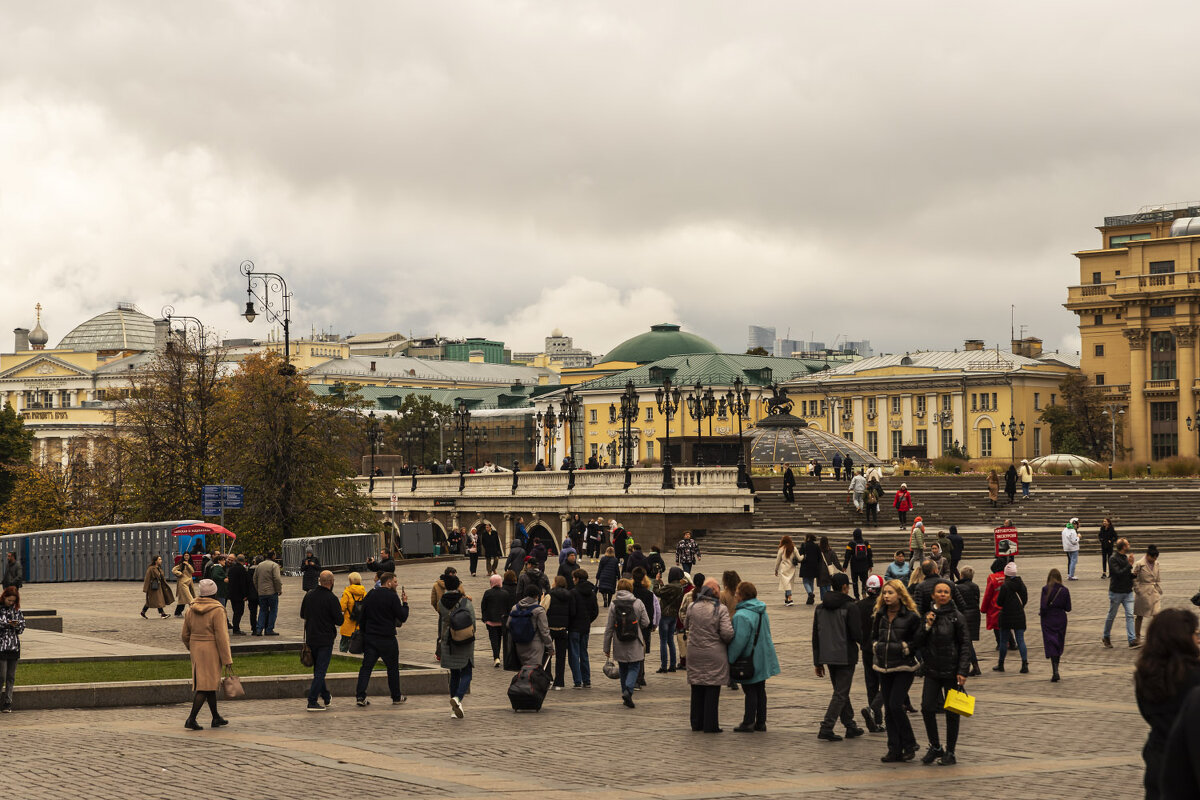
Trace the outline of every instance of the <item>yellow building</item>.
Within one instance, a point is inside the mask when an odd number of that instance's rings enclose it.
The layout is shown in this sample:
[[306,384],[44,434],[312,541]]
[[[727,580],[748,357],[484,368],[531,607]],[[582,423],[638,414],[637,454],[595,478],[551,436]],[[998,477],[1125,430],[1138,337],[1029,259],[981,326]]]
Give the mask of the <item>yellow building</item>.
[[[962,351],[927,351],[871,357],[793,380],[785,385],[794,404],[793,414],[806,420],[809,425],[846,438],[885,461],[908,457],[935,458],[957,448],[971,458],[1020,459],[1049,454],[1049,426],[1038,421],[1043,408],[1056,403],[1060,382],[1077,368],[1077,357],[1042,353],[1040,339],[1031,338],[1012,342],[1012,350],[984,349],[981,340],[969,340]],[[1009,439],[1009,426],[1014,420],[1018,431],[1015,443]]]
[[1080,284],[1069,287],[1066,307],[1078,315],[1081,340],[1081,365],[1084,372],[1112,404],[1126,408],[1124,445],[1130,457],[1137,460],[1197,455],[1197,432],[1188,430],[1187,419],[1198,419],[1195,395],[1198,370],[1196,339],[1200,308],[1200,205],[1190,205],[1144,209],[1136,214],[1106,217],[1100,230],[1100,248],[1075,252],[1079,264]]

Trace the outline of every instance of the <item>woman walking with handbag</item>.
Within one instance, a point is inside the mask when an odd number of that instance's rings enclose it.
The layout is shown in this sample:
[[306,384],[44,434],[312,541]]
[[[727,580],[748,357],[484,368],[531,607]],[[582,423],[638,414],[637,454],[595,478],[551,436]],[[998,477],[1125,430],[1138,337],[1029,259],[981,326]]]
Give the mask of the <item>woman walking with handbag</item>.
[[1007,654],[1009,634],[1015,635],[1016,641],[1022,661],[1021,674],[1028,673],[1028,655],[1024,635],[1027,624],[1025,610],[1028,599],[1028,591],[1019,575],[1016,563],[1011,561],[1004,568],[1005,579],[997,594],[995,602],[999,610],[1000,639],[998,664],[993,667],[993,671],[1004,672],[1004,662]]
[[[921,762],[928,765],[937,760],[941,766],[955,765],[956,761],[955,749],[958,737],[960,719],[958,714],[946,710],[947,692],[964,688],[970,668],[970,636],[965,619],[951,601],[951,585],[948,580],[941,580],[934,586],[932,594],[933,605],[917,635],[917,645],[923,652],[923,663],[925,674],[921,709],[930,745]],[[940,743],[937,720],[939,714],[946,715],[946,741],[944,749]]]
[[25,631],[26,625],[25,619],[20,609],[19,591],[17,585],[9,585],[0,596],[0,688],[3,692],[0,702],[0,713],[11,713],[13,708],[13,694],[17,664],[20,656],[20,635]]
[[908,692],[913,682],[917,665],[915,657],[915,641],[921,621],[916,612],[916,607],[903,582],[893,579],[884,584],[875,607],[875,614],[871,629],[872,667],[879,675],[880,689],[884,702],[888,749],[881,761],[886,763],[912,760],[918,748],[906,711]]
[[472,577],[476,577],[477,567],[479,556],[479,539],[477,534],[473,528],[465,534],[465,538],[466,552],[469,559],[470,573]]
[[818,578],[818,585],[823,603],[826,592],[830,589],[833,575],[842,571],[836,554],[832,549],[829,543],[828,537],[822,536],[819,541]]
[[199,582],[199,597],[188,610],[185,616],[181,636],[182,642],[189,649],[193,670],[193,689],[195,693],[191,712],[185,723],[185,728],[192,730],[203,730],[196,718],[202,706],[207,702],[212,716],[211,727],[216,728],[228,724],[227,720],[220,716],[217,709],[217,692],[220,688],[222,669],[233,665],[224,608],[216,598],[217,588],[215,582],[207,578]]
[[1146,555],[1133,566],[1133,578],[1135,626],[1135,641],[1140,642],[1144,618],[1151,618],[1161,610],[1161,601],[1163,594],[1160,581],[1159,552],[1157,547],[1152,544],[1147,547]]
[[807,533],[804,542],[799,549],[800,564],[799,569],[799,575],[807,594],[806,605],[813,605],[815,601],[815,583],[819,580],[820,574],[821,553],[815,534]]
[[1053,673],[1050,681],[1056,682],[1060,681],[1059,670],[1059,662],[1063,652],[1067,627],[1067,614],[1072,610],[1070,592],[1063,584],[1061,572],[1057,569],[1052,569],[1049,573],[1046,585],[1042,588],[1039,615],[1041,619],[1041,624],[1045,656],[1051,660]]
[[154,556],[146,571],[143,586],[143,591],[145,595],[145,603],[140,613],[143,618],[147,618],[146,613],[149,608],[157,608],[161,618],[169,618],[163,609],[175,599],[167,584],[162,567],[162,556]]
[[732,678],[740,683],[745,694],[745,707],[743,721],[733,731],[740,732],[766,731],[766,700],[765,681],[781,671],[771,635],[765,603],[757,599],[757,590],[753,583],[743,581],[736,589],[737,609],[732,619],[734,636],[727,649]]
[[177,605],[174,614],[178,617],[182,616],[184,610],[194,602],[193,581],[194,570],[189,556],[185,555],[172,571],[176,578]]
[[788,607],[794,604],[792,597],[794,582],[799,573],[799,568],[802,563],[802,557],[797,550],[790,536],[785,535],[781,538],[775,561],[774,573],[779,579],[779,588],[785,594],[784,603]]

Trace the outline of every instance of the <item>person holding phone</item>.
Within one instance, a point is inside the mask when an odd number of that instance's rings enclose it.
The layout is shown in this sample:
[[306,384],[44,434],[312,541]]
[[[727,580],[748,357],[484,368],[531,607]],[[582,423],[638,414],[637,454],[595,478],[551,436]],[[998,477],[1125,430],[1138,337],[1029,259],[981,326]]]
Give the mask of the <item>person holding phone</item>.
[[13,695],[16,669],[20,654],[20,636],[24,631],[26,626],[25,619],[20,609],[19,588],[15,585],[9,585],[0,596],[0,684],[4,693],[0,699],[0,713],[11,713],[13,708]]
[[356,702],[359,707],[368,706],[367,689],[376,662],[382,659],[385,664],[389,689],[393,705],[404,703],[407,698],[402,695],[399,677],[399,657],[396,628],[406,622],[409,616],[408,598],[404,589],[397,595],[398,580],[393,572],[385,572],[379,576],[379,585],[368,592],[363,600],[359,622],[364,641],[363,662],[359,672],[356,688]]

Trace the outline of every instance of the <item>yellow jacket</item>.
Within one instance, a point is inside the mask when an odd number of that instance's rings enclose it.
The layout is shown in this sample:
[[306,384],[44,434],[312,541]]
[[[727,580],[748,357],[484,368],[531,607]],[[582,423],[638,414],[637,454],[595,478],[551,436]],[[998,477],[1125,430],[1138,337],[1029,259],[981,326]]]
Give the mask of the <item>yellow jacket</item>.
[[357,584],[349,584],[343,591],[340,602],[344,620],[340,627],[339,631],[342,636],[351,636],[358,628],[358,623],[352,620],[350,614],[355,602],[363,600],[367,592],[364,586]]

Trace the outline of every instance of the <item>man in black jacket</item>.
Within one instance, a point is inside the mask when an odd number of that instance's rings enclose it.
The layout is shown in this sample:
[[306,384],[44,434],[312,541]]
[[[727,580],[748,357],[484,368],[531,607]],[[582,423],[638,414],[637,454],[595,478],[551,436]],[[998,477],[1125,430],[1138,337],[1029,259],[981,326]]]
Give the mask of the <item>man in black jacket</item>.
[[1122,537],[1115,544],[1116,553],[1109,559],[1108,570],[1110,583],[1109,590],[1110,607],[1105,623],[1102,642],[1107,649],[1112,647],[1110,636],[1112,626],[1119,606],[1124,608],[1129,647],[1138,647],[1140,643],[1136,638],[1134,627],[1134,601],[1132,567],[1134,559],[1129,552],[1129,541]]
[[951,569],[950,573],[952,578],[957,581],[960,577],[958,569],[958,565],[963,556],[965,548],[965,542],[962,536],[958,533],[956,525],[950,525],[947,537],[950,543],[950,551],[947,555],[949,556]]
[[[918,612],[923,618],[932,608],[932,595],[933,587],[939,582],[946,579],[939,575],[937,564],[933,560],[925,559],[919,564],[925,579],[912,589],[912,597],[917,606]],[[967,610],[966,604],[962,594],[954,583],[950,583],[952,601],[956,609],[965,615]]]
[[495,574],[500,559],[504,554],[503,546],[498,533],[489,523],[484,523],[484,528],[480,537],[486,561],[486,566],[489,576]]
[[389,550],[382,549],[378,560],[370,557],[367,561],[367,568],[376,573],[377,577],[385,573],[394,573],[395,569],[395,562]]
[[833,694],[818,734],[819,740],[840,741],[844,738],[836,734],[833,729],[839,717],[846,730],[845,738],[853,738],[864,733],[863,729],[857,726],[849,695],[858,658],[858,645],[863,636],[860,614],[850,597],[849,579],[843,572],[832,575],[830,590],[814,612],[812,642],[815,672],[818,677],[824,677],[827,666],[833,687]]
[[593,622],[598,618],[599,612],[595,585],[590,582],[588,571],[578,568],[574,573],[574,585],[571,590],[570,614],[568,626],[568,661],[572,674],[575,689],[590,688],[590,664],[587,651],[590,628]]
[[867,580],[873,565],[873,556],[870,543],[864,539],[861,529],[857,528],[853,532],[852,540],[847,544],[842,568],[850,573],[852,580],[854,596],[857,600],[860,595],[860,583],[865,593]]
[[783,476],[783,497],[786,502],[794,502],[794,489],[796,480],[790,464],[786,464]]
[[390,572],[380,575],[380,585],[368,592],[362,603],[360,622],[364,643],[363,662],[359,672],[356,690],[356,699],[359,706],[369,705],[366,695],[369,681],[376,662],[382,658],[386,668],[388,684],[393,704],[403,703],[406,699],[401,694],[399,678],[399,656],[396,638],[396,626],[401,625],[408,619],[409,611],[406,592],[397,596],[396,589],[398,584],[395,574]]
[[[313,656],[313,677],[308,696],[307,710],[313,712],[326,710],[331,701],[331,695],[325,683],[325,678],[333,651],[333,643],[343,619],[343,614],[338,597],[333,594],[334,577],[331,571],[325,570],[319,574],[317,587],[306,593],[302,601],[300,615],[304,619],[305,641]],[[325,705],[317,705],[319,697]]]
[[232,635],[246,635],[240,628],[240,624],[245,611],[246,601],[250,593],[250,574],[246,567],[246,558],[244,554],[240,554],[227,560],[227,574],[228,600],[232,610]]

